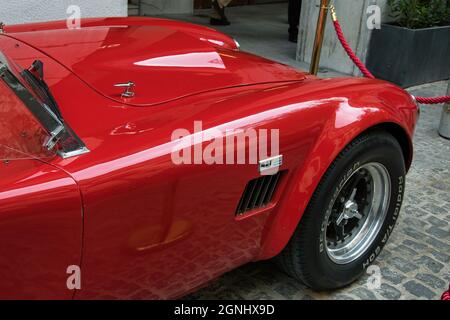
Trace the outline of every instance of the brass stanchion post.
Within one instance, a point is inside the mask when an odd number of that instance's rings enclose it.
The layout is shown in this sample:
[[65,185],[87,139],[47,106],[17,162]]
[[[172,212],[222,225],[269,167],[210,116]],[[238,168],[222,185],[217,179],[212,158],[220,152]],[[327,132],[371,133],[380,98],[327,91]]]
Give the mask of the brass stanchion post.
[[327,17],[329,8],[330,0],[321,0],[319,17],[318,18],[317,26],[314,44],[311,62],[310,73],[314,75],[317,75],[319,68],[320,58],[325,30]]

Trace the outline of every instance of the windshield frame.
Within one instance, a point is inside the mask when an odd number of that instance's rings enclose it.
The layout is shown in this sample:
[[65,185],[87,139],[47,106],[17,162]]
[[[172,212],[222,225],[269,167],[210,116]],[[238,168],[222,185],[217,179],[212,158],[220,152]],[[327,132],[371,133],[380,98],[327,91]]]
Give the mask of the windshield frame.
[[[26,80],[18,69],[21,69],[9,61],[4,54],[0,50],[0,79],[12,90],[44,128],[49,135],[44,144],[44,148],[50,151],[57,147],[57,154],[63,158],[67,158],[77,156],[86,153],[90,151],[81,140],[64,121],[62,117],[56,114],[45,102],[41,100],[39,92],[35,92],[36,89]],[[59,110],[55,100],[53,99],[54,106]],[[50,90],[48,88],[38,88],[41,90]],[[28,86],[23,84],[22,81],[28,84]],[[37,81],[34,85],[40,85]]]

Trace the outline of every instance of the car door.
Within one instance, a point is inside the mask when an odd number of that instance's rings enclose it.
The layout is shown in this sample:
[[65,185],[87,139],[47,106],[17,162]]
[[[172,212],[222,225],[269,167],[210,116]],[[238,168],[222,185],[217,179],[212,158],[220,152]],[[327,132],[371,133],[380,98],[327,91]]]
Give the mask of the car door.
[[48,136],[46,132],[4,80],[0,82],[0,299],[71,299],[74,294],[74,283],[81,279],[72,280],[81,261],[82,227],[82,205],[77,184],[69,175],[46,162],[57,155],[43,149],[43,141]]

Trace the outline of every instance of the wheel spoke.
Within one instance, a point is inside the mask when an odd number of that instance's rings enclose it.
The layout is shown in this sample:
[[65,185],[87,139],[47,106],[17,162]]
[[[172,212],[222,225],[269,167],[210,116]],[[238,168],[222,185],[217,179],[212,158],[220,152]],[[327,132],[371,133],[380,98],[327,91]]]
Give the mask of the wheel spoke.
[[354,188],[351,195],[349,199],[349,201],[352,201],[353,202],[355,198],[357,190],[357,188]]
[[358,218],[356,219],[360,220],[364,217],[358,212],[355,212],[353,218]]
[[336,225],[341,225],[342,222],[345,218],[345,212],[342,212],[339,216],[336,221]]

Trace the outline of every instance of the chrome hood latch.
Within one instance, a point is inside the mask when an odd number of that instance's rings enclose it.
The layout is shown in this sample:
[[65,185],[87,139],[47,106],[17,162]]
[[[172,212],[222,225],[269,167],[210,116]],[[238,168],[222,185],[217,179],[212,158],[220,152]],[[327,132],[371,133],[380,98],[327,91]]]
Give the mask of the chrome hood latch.
[[119,83],[114,85],[114,87],[126,88],[125,89],[125,90],[121,95],[122,98],[130,98],[134,97],[135,93],[133,90],[135,86],[135,83],[131,81],[127,82],[129,83]]

